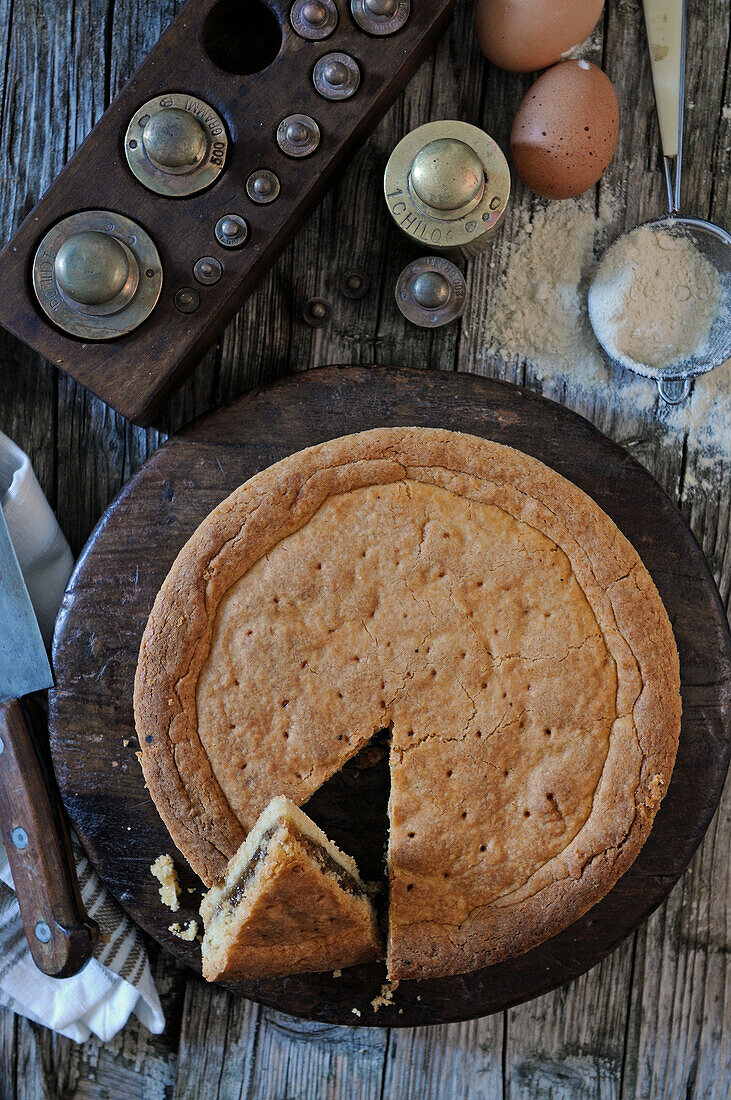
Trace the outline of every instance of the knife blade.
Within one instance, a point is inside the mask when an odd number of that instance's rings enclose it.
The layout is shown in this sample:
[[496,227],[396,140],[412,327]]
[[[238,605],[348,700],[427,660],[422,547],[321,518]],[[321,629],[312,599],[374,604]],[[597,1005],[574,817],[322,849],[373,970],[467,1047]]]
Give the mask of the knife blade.
[[3,511],[0,506],[0,701],[20,698],[35,691],[46,689],[52,686],[51,668],[35,614],[9,533]]
[[85,915],[78,885],[68,831],[52,771],[44,763],[35,734],[29,704],[22,698],[52,685],[52,674],[42,637],[0,504],[0,825],[30,952],[39,970],[53,977],[71,977],[83,967],[92,954],[97,926]]

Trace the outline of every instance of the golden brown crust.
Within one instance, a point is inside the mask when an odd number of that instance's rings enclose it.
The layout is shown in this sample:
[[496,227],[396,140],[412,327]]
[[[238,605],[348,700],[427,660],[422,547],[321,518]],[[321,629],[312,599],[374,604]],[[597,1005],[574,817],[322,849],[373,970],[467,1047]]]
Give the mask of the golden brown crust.
[[206,926],[202,947],[202,973],[207,980],[256,979],[339,969],[384,958],[373,906],[365,893],[344,888],[330,871],[323,868],[311,854],[294,822],[283,818],[266,844],[266,852],[235,908],[225,905],[226,890],[215,886],[202,900],[201,911]]
[[[673,769],[680,719],[678,659],[670,625],[652,581],[634,550],[608,517],[578,488],[521,452],[456,432],[386,428],[332,441],[286,459],[247,482],[212,513],[182,550],[158,596],[142,642],[135,688],[135,710],[146,781],[175,842],[208,885],[217,880],[268,798],[281,792],[301,804],[382,726],[392,724],[390,977],[415,977],[466,971],[526,949],[570,923],[608,891],[641,849]],[[394,560],[376,556],[367,569],[352,560],[357,549],[385,543]],[[405,631],[431,638],[432,655],[410,659]],[[490,848],[490,814],[508,838],[507,851]],[[501,695],[507,688],[524,723],[501,717]],[[377,534],[403,530],[407,580],[398,573],[399,540]],[[556,728],[549,752],[540,719],[554,712]],[[461,811],[448,821],[430,810],[435,801]],[[320,566],[331,581],[314,590],[311,571]],[[249,649],[241,636],[246,618],[257,632]],[[337,606],[356,608],[351,623],[337,621]],[[433,536],[440,522],[453,541],[437,545]],[[308,665],[307,646],[315,647],[320,678]],[[401,637],[395,616],[411,597]],[[465,635],[463,673],[457,674],[458,646]],[[523,787],[534,801],[523,824]],[[445,766],[446,752],[460,763],[456,770]],[[386,658],[386,636],[395,640]]]

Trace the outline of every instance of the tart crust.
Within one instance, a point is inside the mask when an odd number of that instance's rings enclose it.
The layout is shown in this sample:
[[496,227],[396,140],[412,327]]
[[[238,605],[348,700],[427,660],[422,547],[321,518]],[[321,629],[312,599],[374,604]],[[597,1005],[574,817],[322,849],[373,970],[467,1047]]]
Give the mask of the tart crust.
[[389,977],[400,979],[464,972],[526,950],[568,925],[606,894],[640,851],[671,776],[680,726],[679,664],[671,627],[655,587],[635,550],[603,511],[577,487],[523,452],[478,438],[437,429],[395,428],[343,437],[297,453],[250,479],[212,512],[180,552],[155,602],[142,642],[135,686],[135,711],[146,783],[175,842],[207,886],[223,878],[229,861],[269,800],[279,792],[301,805],[381,728],[391,728]]
[[307,816],[284,797],[276,797],[264,810],[248,837],[229,864],[225,880],[205,895],[200,910],[206,924],[202,948],[202,970],[206,980],[267,978],[305,972],[331,971],[384,957],[373,905],[352,858],[341,852]]

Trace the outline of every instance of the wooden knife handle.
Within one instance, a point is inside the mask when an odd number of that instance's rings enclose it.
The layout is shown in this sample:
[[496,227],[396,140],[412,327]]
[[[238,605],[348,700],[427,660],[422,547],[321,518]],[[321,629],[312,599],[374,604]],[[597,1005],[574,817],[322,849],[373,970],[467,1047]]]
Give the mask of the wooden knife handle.
[[0,703],[0,826],[13,877],[23,923],[31,954],[37,967],[47,975],[58,978],[70,977],[79,972],[91,956],[96,938],[97,926],[84,912],[75,870],[68,831],[53,776],[45,775],[25,705],[19,699]]

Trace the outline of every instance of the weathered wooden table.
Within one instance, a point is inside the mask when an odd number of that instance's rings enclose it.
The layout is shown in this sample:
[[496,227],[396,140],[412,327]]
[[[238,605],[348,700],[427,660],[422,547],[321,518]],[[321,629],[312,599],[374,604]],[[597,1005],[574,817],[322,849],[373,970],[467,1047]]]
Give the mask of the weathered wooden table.
[[[504,1014],[461,1025],[411,1031],[353,1030],[305,1023],[258,1007],[200,983],[151,945],[151,954],[168,1021],[164,1035],[153,1038],[133,1021],[113,1043],[77,1046],[8,1013],[0,1015],[0,1097],[259,1098],[266,1100],[343,1097],[431,1100],[494,1098],[643,1098],[722,1100],[731,1088],[731,971],[728,950],[730,879],[731,787],[696,858],[663,907],[604,963],[568,987]],[[74,549],[78,552],[103,508],[161,439],[195,415],[262,382],[328,362],[379,362],[484,373],[522,383],[579,410],[638,457],[675,499],[700,540],[727,603],[731,586],[729,443],[710,452],[662,411],[620,403],[610,387],[589,391],[548,376],[539,381],[524,363],[493,361],[481,353],[489,314],[482,306],[499,271],[487,254],[469,265],[470,304],[462,323],[429,335],[406,325],[393,307],[394,278],[413,253],[392,231],[380,197],[380,169],[403,131],[432,118],[458,117],[483,126],[505,147],[512,115],[530,79],[504,75],[484,64],[472,38],[472,2],[461,0],[451,30],[321,208],[312,217],[258,291],[151,430],[135,429],[16,342],[3,336],[0,351],[0,427],[27,450]],[[0,216],[2,241],[7,239],[181,5],[161,0],[0,0],[0,94],[2,101]],[[621,198],[616,227],[662,212],[664,195],[655,152],[657,137],[639,0],[613,0],[587,53],[616,81],[623,113],[618,153],[603,186]],[[729,0],[690,0],[686,192],[689,210],[728,225],[731,208],[729,38]],[[313,331],[300,320],[303,301],[316,294],[334,302],[329,326]],[[370,293],[360,301],[346,300],[337,289],[341,274],[358,268],[372,280]],[[534,200],[518,185],[506,233]]]

